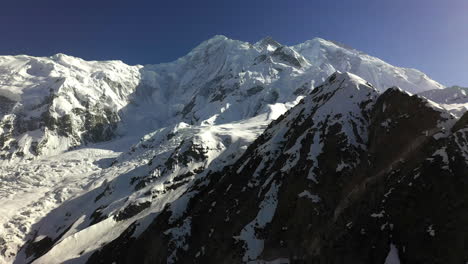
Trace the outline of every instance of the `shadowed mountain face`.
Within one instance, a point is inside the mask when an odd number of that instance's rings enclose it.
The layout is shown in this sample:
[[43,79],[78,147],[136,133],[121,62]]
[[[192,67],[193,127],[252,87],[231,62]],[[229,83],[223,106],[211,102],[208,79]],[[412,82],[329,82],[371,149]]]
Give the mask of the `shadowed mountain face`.
[[195,182],[179,200],[164,209],[138,238],[131,235],[138,226],[132,225],[118,238],[95,253],[88,259],[89,263],[211,263],[230,263],[276,261],[271,263],[382,263],[394,257],[404,263],[460,263],[467,260],[466,233],[467,214],[464,209],[468,200],[467,192],[468,158],[468,124],[465,117],[457,121],[454,117],[433,103],[393,87],[380,95],[374,88],[357,76],[345,73],[333,75],[297,105],[270,125],[234,164]]
[[[119,61],[90,62],[60,54],[49,58],[0,56],[0,203],[0,262],[31,263],[382,263],[394,259],[409,263],[465,262],[464,215],[468,153],[468,116],[460,108],[443,98],[453,93],[417,70],[399,68],[345,46],[317,38],[289,48],[269,38],[252,44],[217,36],[202,43],[187,55],[171,63],[142,66],[128,66]],[[435,102],[407,93],[422,91],[440,101]]]

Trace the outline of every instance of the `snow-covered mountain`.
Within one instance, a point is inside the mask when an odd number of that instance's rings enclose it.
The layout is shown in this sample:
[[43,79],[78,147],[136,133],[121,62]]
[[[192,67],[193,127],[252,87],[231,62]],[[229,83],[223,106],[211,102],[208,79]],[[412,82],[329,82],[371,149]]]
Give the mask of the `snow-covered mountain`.
[[442,105],[456,115],[459,116],[463,115],[468,109],[468,88],[464,88],[459,86],[451,86],[453,87],[448,87],[444,89],[438,89],[426,91],[418,94],[424,97],[437,103]]
[[368,55],[338,43],[317,38],[292,47],[296,51],[303,55],[308,61],[312,61],[318,72],[323,71],[327,72],[328,76],[336,71],[353,73],[361,77],[371,83],[381,91],[392,86],[396,86],[411,93],[418,93],[429,89],[433,86],[436,90],[444,87],[420,71],[413,69],[395,67],[377,58]]
[[[149,224],[135,221],[116,239],[88,257],[88,263],[144,263],[148,262],[163,263],[398,263],[402,262],[415,263],[464,262],[468,257],[465,244],[466,215],[468,158],[468,115],[459,120],[436,104],[395,87],[381,94],[364,80],[352,74],[333,74],[323,85],[316,88],[296,106],[272,123],[249,147],[236,162],[220,171],[209,172],[192,183],[182,196],[163,209]],[[44,263],[53,259],[48,252],[38,261]],[[67,245],[56,244],[57,251]]]
[[38,58],[26,56],[6,56],[0,57],[0,99],[3,106],[0,115],[0,154],[2,158],[25,157],[56,154],[87,142],[95,142],[108,140],[113,137],[114,129],[120,120],[119,111],[129,104],[129,97],[134,91],[140,80],[140,66],[129,66],[117,61],[107,62],[89,62],[62,54],[58,54],[49,58]]
[[302,96],[336,71],[355,73],[367,80],[381,91],[394,85],[413,93],[442,88],[442,86],[417,70],[394,67],[378,59],[357,51],[318,38],[293,47],[284,46],[269,38],[253,44],[229,39],[223,36],[217,36],[202,43],[188,54],[174,62],[147,66],[129,66],[119,61],[91,62],[60,54],[47,58],[37,58],[25,56],[0,56],[0,99],[2,103],[0,127],[1,131],[0,146],[2,158],[27,157],[39,155],[52,155],[86,143],[105,141],[119,135],[135,134],[141,136],[156,129],[182,122],[195,125],[221,124],[250,118],[266,112],[266,120],[272,120],[298,102],[298,96]]
[[[335,173],[343,175],[358,169],[372,142],[396,124],[404,123],[410,111],[393,110],[396,115],[384,120],[375,111],[380,99],[394,93],[410,106],[423,105],[435,113],[426,132],[436,138],[446,138],[457,119],[445,110],[446,106],[407,94],[441,90],[442,86],[419,71],[397,67],[343,45],[317,38],[292,47],[284,46],[268,37],[254,44],[229,39],[223,36],[217,36],[201,44],[185,56],[171,63],[131,67],[119,61],[86,61],[61,54],[48,58],[21,56],[0,56],[0,155],[0,202],[8,205],[0,209],[0,262],[73,263],[110,261],[115,257],[129,260],[142,239],[148,239],[168,252],[155,256],[163,262],[173,263],[191,254],[203,256],[213,244],[193,253],[194,247],[186,248],[190,240],[190,226],[197,222],[198,213],[191,211],[195,200],[208,194],[210,202],[201,202],[200,207],[217,214],[240,206],[240,197],[245,194],[246,208],[259,203],[260,211],[248,211],[232,228],[235,244],[245,251],[234,262],[267,259],[260,249],[261,236],[256,229],[266,229],[274,218],[270,209],[283,191],[279,191],[287,174],[307,173],[297,186],[333,185],[333,178],[325,180],[320,175]],[[340,192],[340,185],[317,195],[309,190],[299,195],[314,204],[327,199],[325,192]],[[226,202],[218,193],[230,191],[229,182],[238,180],[240,185]],[[377,134],[370,128],[377,117],[383,128]],[[211,220],[231,223],[232,215]],[[231,254],[221,250],[212,260]],[[166,230],[151,231],[156,222]],[[206,234],[219,235],[219,230],[207,230]],[[245,231],[236,230],[245,219],[245,226]],[[219,242],[224,248],[233,246]],[[124,251],[127,243],[133,247]],[[124,255],[114,254],[116,249]]]

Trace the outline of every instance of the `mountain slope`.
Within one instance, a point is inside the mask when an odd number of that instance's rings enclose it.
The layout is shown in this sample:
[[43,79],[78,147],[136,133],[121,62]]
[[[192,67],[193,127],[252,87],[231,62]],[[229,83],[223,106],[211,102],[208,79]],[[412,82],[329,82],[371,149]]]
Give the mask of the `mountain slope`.
[[395,67],[377,58],[368,55],[362,52],[335,42],[323,40],[324,39],[316,38],[291,47],[310,61],[322,71],[327,71],[329,75],[336,71],[347,72],[353,73],[368,81],[380,90],[395,86],[399,87],[411,93],[418,93],[426,90],[430,87],[437,89],[443,88],[443,86],[431,79],[425,74],[415,69],[403,68]]
[[465,88],[457,86],[449,87],[443,89],[439,89],[426,91],[418,94],[424,97],[437,103],[442,105],[456,115],[459,116],[463,115],[468,109],[468,88]]
[[[301,149],[311,149],[310,157],[302,156],[301,159],[316,159],[315,148],[329,134],[336,135],[336,140],[345,139],[342,143],[343,148],[348,147],[358,152],[362,151],[365,146],[361,145],[364,141],[366,125],[371,104],[377,95],[377,91],[360,78],[349,74],[339,74],[331,77],[329,83],[314,90],[313,94],[309,96],[296,107],[292,111],[291,117],[297,117],[297,119],[286,119],[280,118],[277,122],[283,124],[268,129],[265,133],[270,140],[266,141],[262,146],[262,150],[257,156],[261,160],[246,161],[253,164],[268,164],[277,159],[287,166],[278,169],[278,165],[270,167],[259,168],[258,173],[262,173],[261,169],[272,172],[279,169],[289,172],[288,166],[295,167],[294,160],[299,164],[304,164],[303,160],[299,161]],[[171,192],[167,187],[160,189],[157,182],[168,182],[166,177],[157,173],[156,181],[149,185],[153,191],[149,192],[147,187],[138,192],[130,190],[131,196],[127,199],[129,204],[142,204],[135,195],[141,192],[143,200],[151,202],[150,210],[146,214],[152,211],[163,209],[158,204],[160,192]],[[184,212],[184,205],[188,199],[197,194],[197,188],[206,184],[203,180],[205,176],[202,174],[195,178],[198,183],[188,189],[177,188],[173,191],[187,193],[170,206],[171,210],[180,217]],[[302,146],[300,140],[289,142],[287,155],[281,155],[281,149],[274,149],[276,145],[281,145],[282,141],[281,137],[287,138],[287,134],[294,140],[297,133],[301,132],[305,127],[310,134],[318,134],[315,136],[304,138],[309,143]],[[110,202],[123,200],[112,196],[116,187],[108,187],[122,185],[117,182],[127,179],[127,186],[134,181],[132,177],[126,175],[122,175],[112,183],[95,192],[94,197],[100,192],[105,192],[104,199],[108,196]],[[92,222],[93,208],[97,208],[106,215],[100,213],[101,217],[118,213],[107,213],[105,208],[124,208],[124,206],[108,206],[108,202],[99,200],[91,207],[87,206],[90,213],[85,213],[90,219],[86,221]],[[38,259],[39,263],[46,263],[59,254],[64,246],[59,243],[56,250],[52,249],[49,253]],[[303,177],[306,182],[313,183],[317,180],[313,176],[319,168],[319,164],[309,164],[307,179]],[[51,237],[53,240],[56,235],[60,235],[62,231],[56,231],[54,235],[46,231],[52,229],[42,225],[42,231],[36,235]],[[127,225],[133,222],[129,229],[133,230],[142,223],[133,218]],[[355,166],[356,160],[349,157],[343,157],[350,167]],[[80,218],[80,214],[72,214],[68,225]],[[350,103],[334,110],[334,105],[345,102],[352,98]],[[253,180],[248,184],[252,188],[258,188],[260,183]],[[30,249],[37,248],[37,243],[33,243],[26,248],[26,252]],[[77,247],[75,255],[84,249],[87,253],[89,249]],[[50,225],[56,222],[45,219],[44,225]],[[316,124],[309,128],[310,124],[314,123],[313,119],[319,117],[323,120],[315,120]],[[178,221],[177,216],[171,215],[170,221]],[[215,171],[212,166],[207,169],[209,174]],[[345,127],[341,127],[342,121],[348,120]],[[305,114],[310,119],[303,119],[301,113]],[[75,210],[63,209],[58,212],[67,211],[71,212]],[[288,127],[294,127],[291,131],[287,133]],[[346,115],[342,115],[345,110],[350,110]],[[151,181],[151,177],[146,177],[146,182]],[[153,163],[149,166],[162,167]],[[250,195],[256,193],[250,191],[246,192]],[[167,200],[167,194],[161,197]],[[228,177],[233,180],[239,177]],[[247,166],[245,170],[253,170]],[[222,168],[230,163],[224,163]],[[275,129],[281,127],[280,132]],[[192,181],[188,186],[194,185]],[[92,226],[85,228],[91,230]],[[333,118],[335,123],[330,123]],[[129,235],[126,231],[123,235]],[[135,186],[140,185],[136,182]],[[155,194],[148,197],[151,193]]]
[[5,159],[43,155],[52,155],[80,145],[87,142],[97,142],[112,139],[114,130],[120,120],[118,112],[128,104],[128,97],[134,90],[138,83],[140,73],[137,67],[128,66],[119,61],[99,62],[89,62],[61,54],[48,58],[38,58],[26,56],[8,56],[0,57],[0,100],[5,103],[0,116],[0,156]]
[[[458,120],[437,105],[417,96],[413,96],[397,88],[393,88],[380,95],[361,79],[349,74],[336,74],[293,109],[272,123],[235,163],[196,182],[171,206],[166,207],[141,235],[134,236],[136,226],[130,227],[117,239],[89,257],[88,263],[100,263],[116,261],[120,263],[148,262],[175,263],[266,263],[383,263],[390,258],[409,263],[459,263],[467,260],[465,244],[458,242],[466,240],[465,224],[467,215],[463,208],[468,201],[466,175],[468,166],[467,123],[465,117]],[[328,107],[349,101],[345,106],[336,110]]]

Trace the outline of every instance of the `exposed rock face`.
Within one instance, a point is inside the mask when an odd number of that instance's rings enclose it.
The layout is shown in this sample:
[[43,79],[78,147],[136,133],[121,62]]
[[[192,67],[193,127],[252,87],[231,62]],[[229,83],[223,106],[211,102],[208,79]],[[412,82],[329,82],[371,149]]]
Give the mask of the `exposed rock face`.
[[298,105],[272,123],[235,163],[219,172],[209,173],[205,178],[197,180],[175,204],[187,205],[182,209],[173,205],[166,207],[140,236],[132,236],[136,226],[132,225],[118,238],[88,258],[88,263],[105,263],[115,261],[122,263],[230,263],[273,261],[296,263],[384,263],[389,254],[398,258],[403,263],[462,263],[468,259],[465,241],[468,237],[465,226],[468,216],[465,211],[468,187],[468,128],[466,118],[457,120],[435,104],[396,88],[389,89],[380,96],[374,88],[358,77],[348,74],[335,74],[322,86],[318,87]]
[[58,54],[49,58],[37,58],[25,56],[19,56],[15,57],[7,56],[0,58],[0,95],[2,106],[0,110],[0,158],[7,159],[18,157],[30,158],[37,156],[59,153],[82,144],[100,142],[113,138],[117,125],[120,120],[119,111],[129,102],[129,95],[133,92],[138,83],[139,67],[131,67],[119,62],[88,62],[62,54]]
[[[48,98],[40,105],[30,111],[44,111],[37,117],[28,117],[22,112],[5,115],[0,125],[4,133],[1,134],[0,158],[9,159],[15,155],[21,157],[26,154],[39,155],[44,154],[43,148],[60,148],[57,140],[63,139],[66,143],[66,147],[71,148],[84,143],[110,140],[113,136],[117,124],[120,120],[118,114],[115,110],[98,105],[94,105],[83,108],[75,108],[69,113],[57,117],[50,109],[54,103],[53,96]],[[20,145],[18,141],[23,139],[30,141]]]
[[290,64],[297,68],[301,68],[307,64],[306,60],[300,55],[298,53],[291,49],[283,46],[276,49],[271,55],[274,58],[276,58],[285,63]]

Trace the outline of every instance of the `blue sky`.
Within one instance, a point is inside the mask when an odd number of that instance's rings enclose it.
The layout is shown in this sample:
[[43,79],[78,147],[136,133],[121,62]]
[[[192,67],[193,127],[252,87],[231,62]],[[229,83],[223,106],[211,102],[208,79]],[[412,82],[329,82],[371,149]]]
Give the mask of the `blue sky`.
[[235,39],[254,42],[268,35],[284,44],[293,45],[315,37],[338,41],[383,59],[394,65],[420,69],[436,80],[446,85],[457,84],[468,87],[468,0],[331,0],[325,1],[303,0],[237,0],[233,1],[213,0],[174,0],[170,1],[146,0],[123,1],[117,0],[83,0],[79,1],[51,0],[10,0],[2,2],[0,13],[0,55],[25,54],[40,56],[49,56],[59,52],[92,60],[119,59],[130,64],[148,64],[171,61],[185,54],[202,41],[219,34]]

